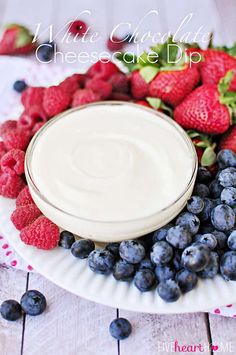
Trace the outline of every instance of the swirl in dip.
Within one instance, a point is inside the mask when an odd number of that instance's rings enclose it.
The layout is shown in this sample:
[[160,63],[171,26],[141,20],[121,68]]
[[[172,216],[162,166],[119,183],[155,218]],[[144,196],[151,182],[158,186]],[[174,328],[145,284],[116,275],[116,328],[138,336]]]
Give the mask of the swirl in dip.
[[32,195],[36,203],[46,216],[63,228],[85,237],[89,237],[99,241],[115,241],[140,236],[157,228],[171,220],[181,209],[191,193],[194,181],[193,177],[196,171],[196,157],[190,141],[182,130],[178,126],[161,114],[134,104],[109,102],[90,105],[76,110],[71,110],[48,122],[33,139],[27,152],[26,167],[26,175]]

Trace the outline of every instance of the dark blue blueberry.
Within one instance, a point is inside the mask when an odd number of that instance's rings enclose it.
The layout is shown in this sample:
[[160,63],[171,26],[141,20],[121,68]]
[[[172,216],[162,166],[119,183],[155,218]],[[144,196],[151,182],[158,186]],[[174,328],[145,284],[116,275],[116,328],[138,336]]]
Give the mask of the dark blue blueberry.
[[60,246],[66,249],[70,249],[72,245],[75,241],[75,237],[74,236],[71,232],[67,231],[63,231],[60,233],[60,237],[59,246]]
[[207,223],[203,223],[205,222],[201,223],[200,228],[200,233],[203,234],[210,233],[214,230],[216,229],[211,225],[213,224],[206,222]]
[[195,243],[185,249],[182,254],[181,261],[182,265],[187,269],[194,272],[198,272],[202,270],[208,265],[209,261],[209,249],[203,244],[199,243]]
[[181,294],[180,288],[176,282],[172,280],[166,280],[168,281],[161,282],[157,287],[157,291],[159,295],[164,301],[169,302],[174,302],[178,300]]
[[74,242],[71,248],[71,252],[73,256],[82,259],[87,258],[91,252],[95,249],[95,245],[93,241],[88,239],[81,239]]
[[232,167],[228,167],[220,172],[218,179],[221,186],[222,185],[224,187],[236,187],[236,168]]
[[37,51],[37,55],[38,59],[42,62],[48,62],[53,58],[54,52],[55,44],[56,43],[47,41],[48,42],[44,42],[46,43],[41,44]]
[[153,237],[153,243],[156,243],[158,241],[165,240],[166,237],[169,229],[174,225],[170,223],[166,225],[159,229],[154,232]]
[[91,270],[97,273],[102,274],[109,274],[112,270],[114,266],[116,258],[115,257],[112,253],[105,249],[101,248],[100,249],[96,249],[91,252],[88,257],[88,264]]
[[202,239],[202,234],[197,234],[195,235],[194,235],[192,239],[193,243],[198,242],[200,242],[201,237]]
[[114,242],[112,243],[110,243],[106,245],[106,249],[108,250],[114,255],[118,257],[119,257],[119,251],[120,243]]
[[138,266],[138,269],[149,269],[153,270],[154,269],[154,265],[150,259],[149,257],[145,257],[140,263]]
[[124,260],[118,260],[115,265],[113,271],[113,275],[116,280],[125,281],[130,281],[132,280],[135,273],[135,269],[134,265],[129,263]]
[[235,214],[232,208],[226,205],[224,205],[222,204],[217,206],[212,210],[211,215],[211,222],[215,228],[221,231],[226,231],[230,230],[234,227],[235,221]]
[[217,156],[217,160],[219,164],[220,169],[223,169],[229,167],[236,167],[236,155],[233,151],[225,149],[219,152]]
[[19,80],[15,81],[15,82],[13,86],[13,88],[16,92],[21,93],[27,88],[27,85],[24,80]]
[[182,292],[185,293],[190,291],[196,287],[198,280],[197,274],[194,272],[190,271],[186,269],[181,269],[176,275],[175,279],[179,286]]
[[204,167],[199,167],[198,170],[197,174],[197,178],[196,179],[198,183],[209,183],[210,179],[211,181],[212,176],[208,169],[207,169]]
[[210,191],[207,185],[201,183],[197,183],[194,188],[193,194],[198,196],[202,198],[208,197],[210,195]]
[[19,319],[22,315],[22,310],[21,306],[17,301],[13,300],[5,300],[1,305],[0,310],[1,316],[5,319],[9,321],[15,321]]
[[155,275],[153,271],[149,269],[142,269],[137,271],[134,277],[134,283],[137,288],[142,292],[145,292],[150,290],[155,286],[156,282],[156,280]]
[[223,189],[223,185],[222,187],[219,182],[217,180],[213,180],[210,184],[209,186],[210,194],[211,198],[215,199],[220,197],[221,193]]
[[130,34],[126,34],[124,37],[124,42],[127,43],[133,43],[135,38],[135,34],[129,33]]
[[209,220],[210,220],[211,214],[212,209],[215,207],[215,203],[214,200],[208,198],[204,198],[203,200],[204,202],[204,206],[203,210],[198,216],[201,222],[205,222]]
[[191,235],[197,234],[198,231],[200,226],[200,222],[199,218],[195,215],[189,212],[184,212],[179,215],[176,221],[176,225],[185,226],[188,228]]
[[232,207],[234,207],[236,204],[236,188],[232,187],[227,187],[225,188],[224,188],[221,194],[221,199],[222,203],[224,203]]
[[163,265],[169,263],[173,256],[173,248],[165,241],[158,241],[160,242],[156,242],[153,246],[150,253],[150,257],[152,262],[157,265],[159,264]]
[[218,249],[222,250],[220,249],[225,249],[227,246],[227,237],[225,233],[221,231],[215,230],[211,232],[213,233],[212,234],[216,237],[217,241],[217,251]]
[[180,270],[182,267],[181,260],[181,256],[182,252],[181,254],[180,250],[175,250],[174,252],[174,256],[172,260],[172,263],[176,271],[177,269],[177,271]]
[[208,264],[204,269],[199,272],[198,271],[198,276],[204,279],[208,278],[212,278],[216,276],[219,270],[219,255],[215,252],[211,252],[209,255],[210,259]]
[[228,251],[221,257],[220,264],[220,270],[221,274],[225,280],[229,280],[236,281],[236,251]]
[[36,316],[42,314],[46,308],[47,305],[45,296],[40,292],[36,290],[30,290],[25,292],[21,298],[21,299],[20,303],[22,308],[25,313],[32,316]]
[[112,321],[109,327],[109,331],[112,337],[113,337],[118,340],[122,340],[126,338],[131,334],[132,328],[130,323],[127,319],[123,318],[116,318],[116,319]]
[[198,196],[193,196],[188,200],[187,205],[187,210],[190,212],[194,214],[198,214],[203,210],[204,206],[204,202],[202,198]]
[[174,279],[175,277],[175,273],[176,273],[173,267],[174,266],[168,265],[157,265],[155,269],[156,280],[157,278],[158,282],[162,282],[167,280],[170,279]]
[[199,242],[205,244],[208,248],[212,250],[216,248],[217,244],[217,240],[214,234],[210,233],[206,233],[201,236],[201,238],[199,238]]
[[134,240],[127,240],[121,242],[119,250],[120,254],[120,257],[130,263],[135,264],[140,263],[141,261],[145,256],[145,249],[143,245],[139,242]]
[[235,251],[236,249],[236,230],[232,231],[228,238],[227,245],[228,243],[228,246],[230,249]]
[[178,249],[183,249],[187,247],[192,241],[192,238],[188,228],[185,226],[181,226],[177,225],[177,226],[170,228],[167,234],[166,240],[174,247]]

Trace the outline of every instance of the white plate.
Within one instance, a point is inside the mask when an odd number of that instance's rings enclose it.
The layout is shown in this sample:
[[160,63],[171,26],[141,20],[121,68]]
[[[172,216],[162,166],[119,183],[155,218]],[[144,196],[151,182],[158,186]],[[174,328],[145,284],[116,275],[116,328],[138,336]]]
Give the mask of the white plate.
[[3,235],[9,242],[16,251],[21,256],[40,273],[51,281],[74,294],[105,305],[135,311],[153,313],[185,313],[190,312],[205,311],[211,308],[218,307],[236,302],[236,282],[226,282],[219,276],[211,280],[199,281],[197,288],[183,296],[176,303],[166,303],[160,299],[155,290],[144,293],[139,292],[132,283],[120,282],[116,281],[112,275],[108,276],[99,275],[95,274],[88,268],[86,260],[80,260],[73,257],[69,251],[59,247],[49,251],[43,251],[33,247],[28,246],[21,242],[18,232],[10,221],[10,216],[15,207],[15,201],[0,197],[0,229]]

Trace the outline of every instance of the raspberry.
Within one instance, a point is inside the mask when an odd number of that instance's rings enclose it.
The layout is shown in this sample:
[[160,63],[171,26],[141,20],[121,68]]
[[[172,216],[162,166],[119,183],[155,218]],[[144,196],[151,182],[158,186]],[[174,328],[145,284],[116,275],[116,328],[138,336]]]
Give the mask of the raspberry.
[[113,92],[110,98],[112,100],[126,101],[130,101],[131,99],[131,97],[127,94],[119,92]]
[[113,63],[109,61],[107,62],[101,61],[101,60],[97,62],[90,67],[87,73],[89,77],[95,77],[93,78],[108,80],[111,75],[115,73],[120,72],[119,68]]
[[132,71],[130,83],[131,83],[131,91],[133,98],[138,99],[142,99],[148,96],[148,85],[142,77],[139,72],[140,71],[134,71],[133,73]]
[[73,75],[67,78],[59,84],[59,87],[63,90],[70,95],[73,95],[76,90],[80,88],[80,85],[76,75]]
[[9,174],[10,175],[16,175],[14,174],[20,175],[24,173],[24,168],[25,152],[21,150],[17,149],[13,149],[9,151],[1,158],[1,170],[5,173]]
[[12,176],[5,173],[3,173],[0,177],[0,193],[3,197],[12,198],[14,199],[15,198],[19,195],[20,191],[24,188],[25,184],[22,178],[16,174]]
[[0,136],[2,137],[5,132],[6,134],[6,132],[16,128],[17,126],[17,121],[15,120],[8,120],[4,122],[0,125]]
[[73,107],[75,107],[93,102],[99,101],[100,100],[100,96],[96,93],[89,89],[80,89],[76,91],[73,97],[72,106]]
[[34,135],[44,124],[44,122],[39,122],[37,123],[36,123],[32,130],[32,135]]
[[112,90],[112,85],[109,83],[101,79],[94,78],[86,82],[86,89],[90,89],[94,92],[101,96],[101,99],[107,99],[110,97]]
[[16,207],[26,206],[27,205],[33,204],[34,202],[32,198],[30,193],[29,188],[30,187],[26,186],[24,188],[19,194],[16,200]]
[[124,41],[121,39],[117,37],[113,36],[111,40],[110,36],[107,41],[107,48],[112,52],[118,51],[123,49],[124,45]]
[[17,128],[6,132],[2,136],[4,144],[7,150],[16,149],[25,150],[27,147],[29,143],[31,137],[29,132],[25,130],[19,129],[21,128]]
[[24,111],[21,115],[18,121],[17,126],[22,129],[31,130],[32,130],[36,123],[41,122],[46,122],[47,120],[47,116],[45,112],[41,106],[35,105],[29,109]]
[[29,87],[22,93],[21,100],[21,101],[24,107],[27,109],[34,105],[42,105],[45,89],[44,87]]
[[23,206],[16,208],[16,210],[12,213],[11,218],[12,223],[13,223],[16,228],[16,229],[21,230],[31,224],[42,214],[41,212],[35,204],[30,204],[32,205]]
[[126,75],[122,73],[115,73],[110,77],[108,81],[111,83],[113,91],[118,92],[127,93],[128,91],[128,83],[129,83],[128,79]]
[[34,246],[40,249],[44,249],[46,250],[51,249],[57,246],[59,239],[59,227],[57,226],[52,222],[44,216],[40,216],[40,217],[36,219],[33,223],[28,226],[21,231],[20,236],[21,240],[26,244]]
[[69,106],[70,102],[70,98],[69,94],[68,94],[58,86],[53,86],[46,89],[43,101],[43,107],[48,116],[51,117],[56,115],[62,112]]
[[0,159],[5,155],[7,151],[6,150],[4,143],[1,141],[0,142]]
[[73,22],[69,25],[69,32],[76,36],[81,37],[85,34],[88,28],[86,23],[83,21],[81,20],[77,20]]

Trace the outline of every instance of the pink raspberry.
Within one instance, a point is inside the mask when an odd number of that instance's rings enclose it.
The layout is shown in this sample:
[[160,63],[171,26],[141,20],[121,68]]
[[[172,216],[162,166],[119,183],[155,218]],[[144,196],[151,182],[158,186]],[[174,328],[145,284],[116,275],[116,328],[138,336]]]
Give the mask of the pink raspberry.
[[29,188],[28,186],[25,186],[22,190],[17,197],[16,202],[16,207],[26,206],[27,205],[34,204],[34,202],[32,198],[30,193]]
[[129,92],[128,91],[129,86],[128,88],[129,81],[126,75],[122,73],[115,73],[110,77],[108,81],[111,83],[113,91],[116,92],[120,92],[125,93]]
[[37,123],[36,123],[32,130],[32,135],[36,134],[39,129],[41,129],[42,126],[43,128],[44,122],[39,122]]
[[103,99],[104,100],[109,98],[111,94],[112,90],[112,85],[108,82],[105,81],[101,79],[94,78],[92,79],[87,81],[86,84],[86,89],[91,89],[91,90],[99,95],[100,95],[101,99]]
[[19,128],[17,128],[6,132],[2,135],[3,141],[5,146],[7,150],[15,149],[26,150],[31,138],[30,132],[26,131],[28,130],[23,130]]
[[2,137],[4,133],[13,129],[16,129],[17,125],[17,121],[15,120],[8,120],[4,122],[0,125],[0,136]]
[[6,150],[4,143],[1,141],[0,142],[0,159],[5,155],[7,151]]
[[131,99],[131,97],[127,94],[120,92],[113,92],[110,99],[112,100],[125,101],[130,101]]
[[72,95],[73,95],[75,91],[81,87],[78,79],[76,74],[67,78],[59,84],[59,87],[67,93],[67,94]]
[[43,249],[47,250],[55,248],[58,244],[59,238],[59,227],[52,222],[44,216],[41,216],[38,218],[31,224],[26,227],[21,231],[20,236],[21,239],[25,244],[34,246],[40,249]]
[[106,62],[99,60],[99,61],[92,65],[89,69],[87,73],[89,77],[106,80],[109,79],[110,76],[115,73],[120,72],[119,68],[113,63],[109,61],[107,62]]
[[78,89],[73,96],[72,107],[76,107],[82,105],[98,101],[102,98],[98,95],[98,94],[89,89]]
[[15,174],[16,175],[11,175],[4,173],[0,176],[0,195],[2,195],[4,197],[11,198],[13,199],[17,197],[22,189],[24,188],[25,184],[22,178],[19,176]]
[[46,122],[48,118],[48,117],[42,107],[38,105],[35,105],[30,108],[24,111],[21,115],[17,123],[17,126],[22,129],[31,130],[32,130],[36,123],[41,122]]
[[17,149],[13,149],[9,151],[1,158],[1,170],[5,173],[9,174],[10,175],[16,175],[14,174],[20,175],[24,173],[24,168],[25,152],[21,150]]
[[22,93],[21,97],[21,101],[24,107],[27,109],[34,105],[42,105],[45,89],[44,87],[29,87]]
[[47,88],[45,91],[43,102],[43,107],[47,115],[50,117],[54,116],[62,112],[67,109],[69,105],[71,100],[70,95],[63,90],[58,86],[54,86]]
[[32,205],[23,206],[16,208],[16,209],[12,214],[10,219],[16,228],[16,229],[21,230],[26,227],[32,223],[42,214],[41,212],[35,204],[30,204]]

